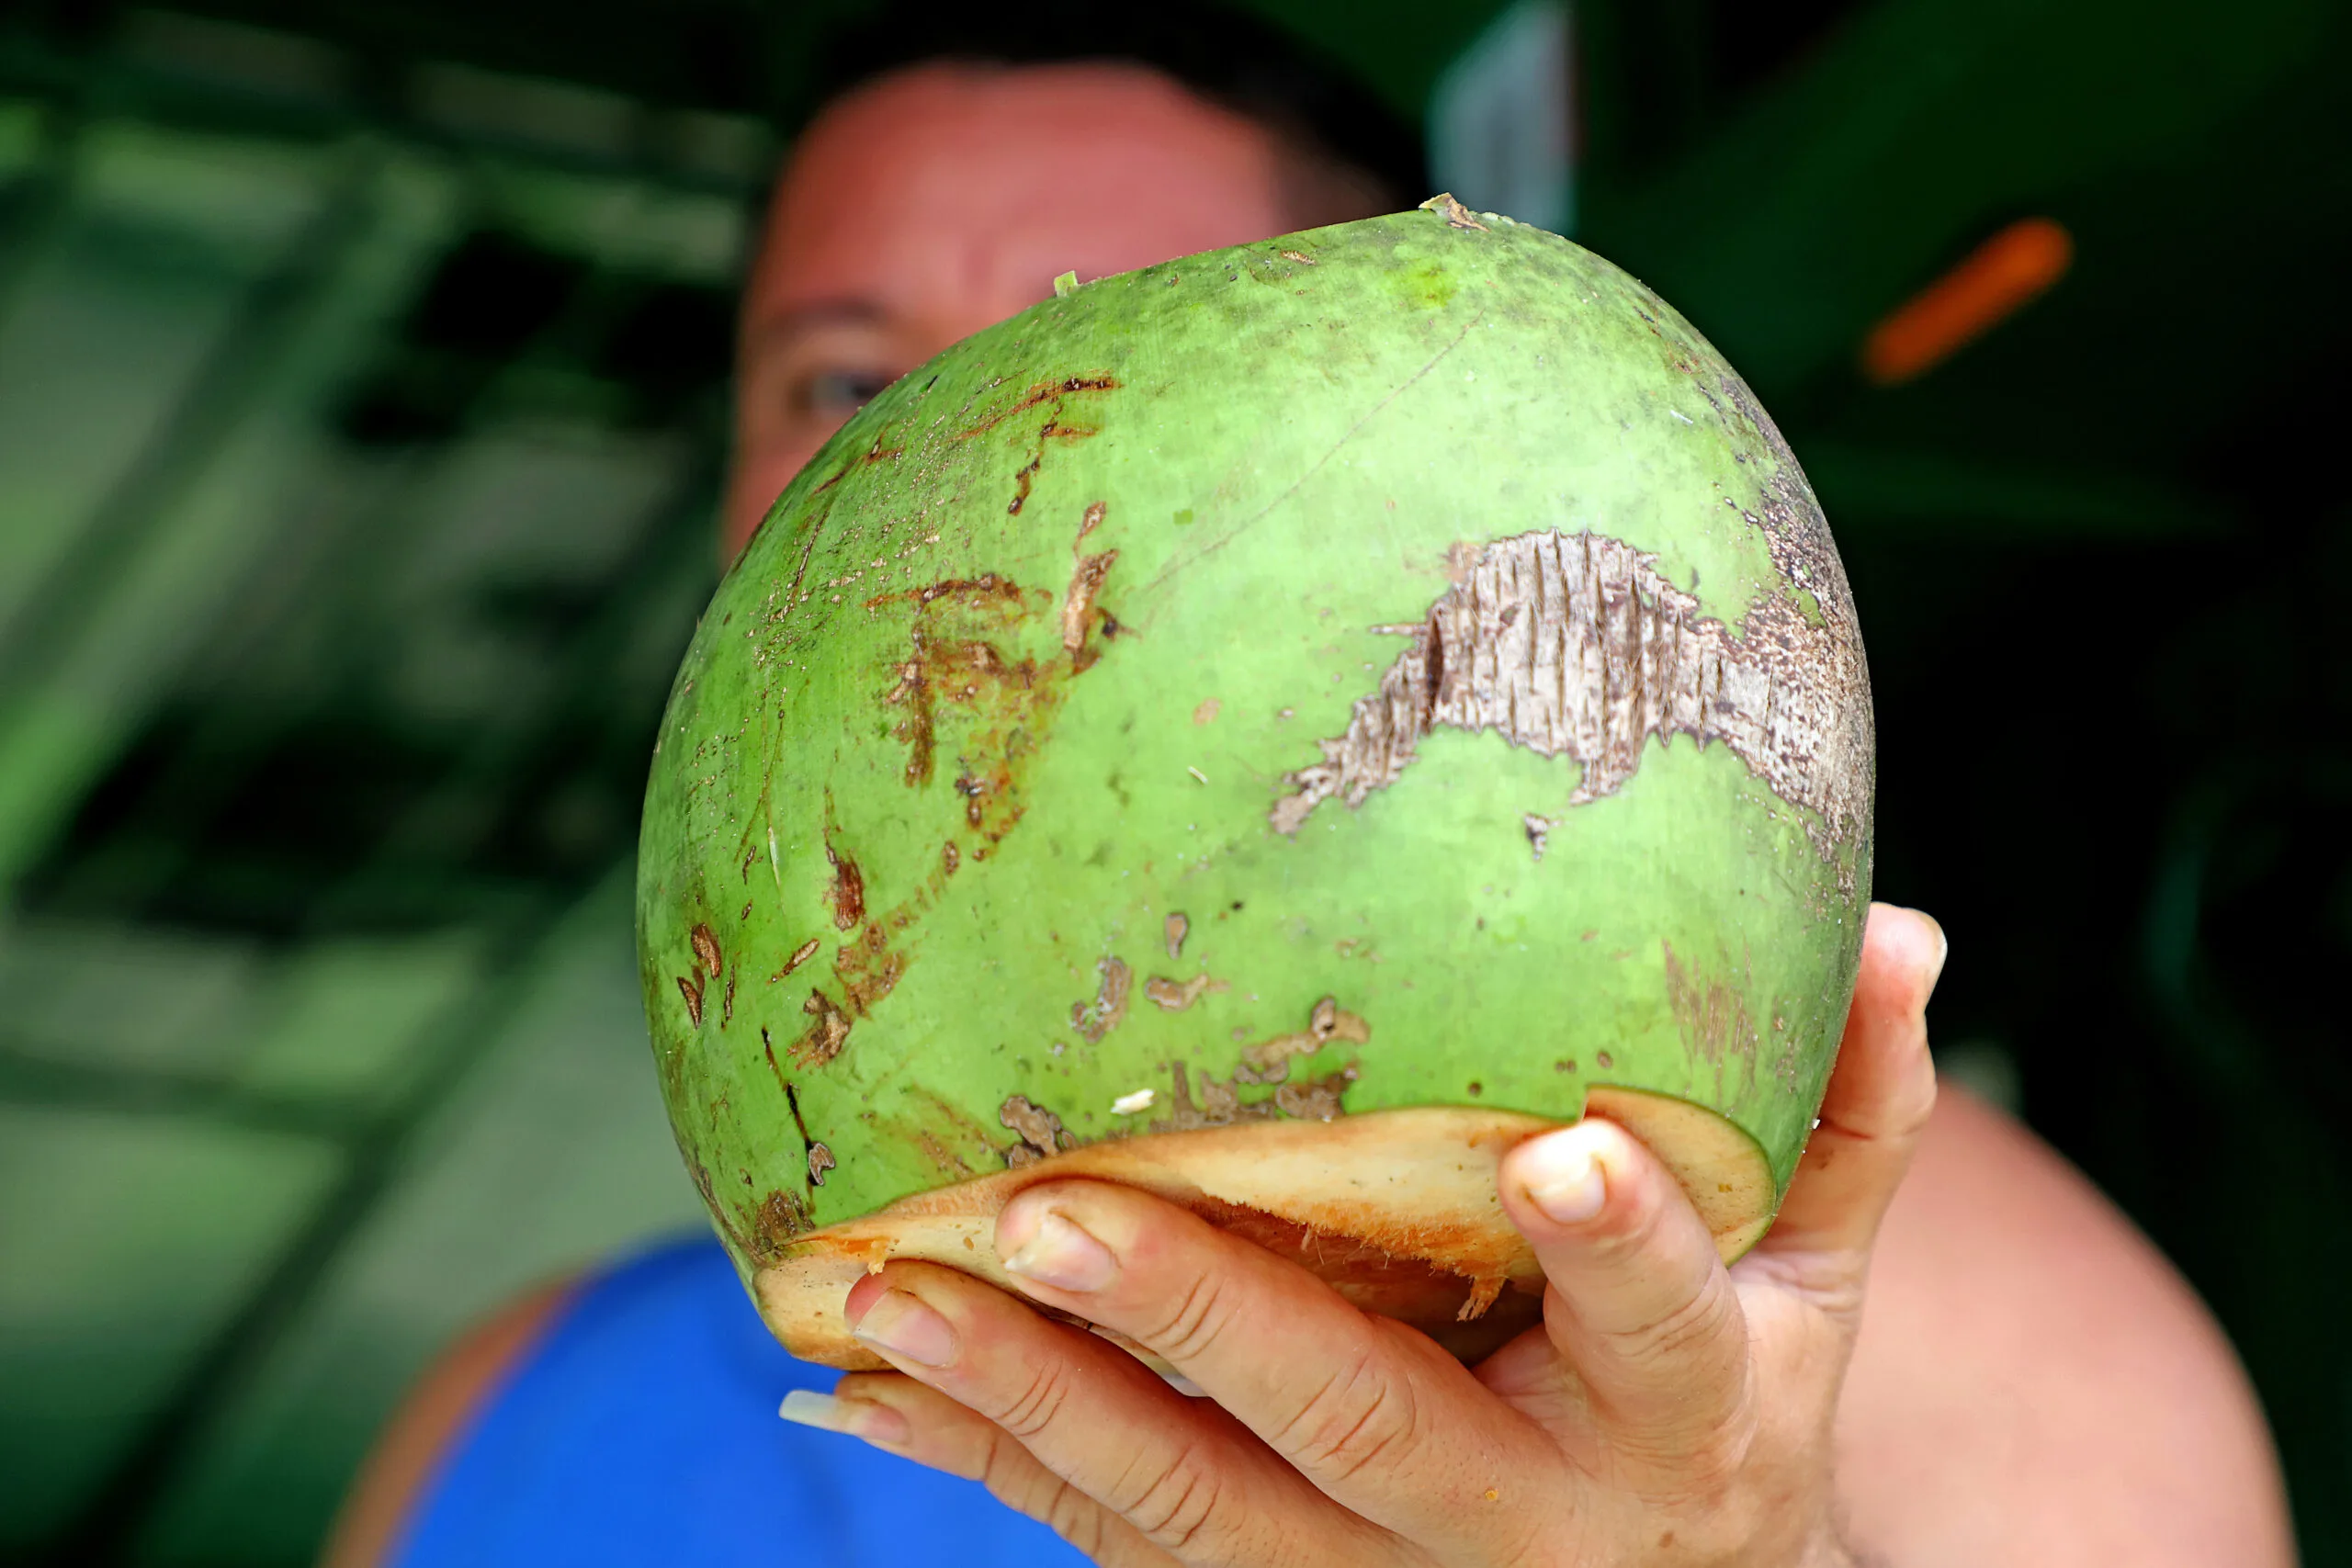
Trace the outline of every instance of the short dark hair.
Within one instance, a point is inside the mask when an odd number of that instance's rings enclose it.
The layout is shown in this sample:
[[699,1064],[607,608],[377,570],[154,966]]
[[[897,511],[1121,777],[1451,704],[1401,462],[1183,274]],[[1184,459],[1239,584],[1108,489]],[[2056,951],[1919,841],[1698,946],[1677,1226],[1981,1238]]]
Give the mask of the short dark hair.
[[[1210,0],[1026,0],[978,14],[969,0],[894,0],[834,30],[820,46],[815,63],[820,96],[810,115],[858,86],[901,69],[934,62],[1006,67],[1087,62],[1124,62],[1157,71],[1202,98],[1265,127],[1301,165],[1291,197],[1317,222],[1409,207],[1428,194],[1426,164],[1419,130],[1346,71],[1304,42],[1256,16]],[[1336,202],[1363,211],[1321,211]]]

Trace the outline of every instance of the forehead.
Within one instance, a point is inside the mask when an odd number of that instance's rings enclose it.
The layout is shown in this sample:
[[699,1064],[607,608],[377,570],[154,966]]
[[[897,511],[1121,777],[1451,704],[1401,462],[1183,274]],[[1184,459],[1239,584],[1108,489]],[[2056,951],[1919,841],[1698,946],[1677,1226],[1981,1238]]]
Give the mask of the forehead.
[[1250,119],[1204,101],[1159,73],[1136,66],[1086,63],[1012,69],[930,64],[894,73],[832,104],[802,138],[778,186],[749,302],[752,318],[845,300],[910,310],[974,303],[974,296],[1012,290],[1025,304],[1063,270],[1091,276],[1261,237],[1280,228],[1275,149],[1268,133]]

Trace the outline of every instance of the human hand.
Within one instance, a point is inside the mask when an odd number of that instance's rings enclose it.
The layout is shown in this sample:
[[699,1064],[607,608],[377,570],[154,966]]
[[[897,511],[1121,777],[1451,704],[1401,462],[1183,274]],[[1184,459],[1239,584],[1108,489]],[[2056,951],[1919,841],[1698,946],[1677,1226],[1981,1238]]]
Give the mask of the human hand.
[[1361,1568],[1444,1563],[1497,1568],[1830,1568],[1852,1562],[1835,1531],[1831,1432],[1877,1229],[1935,1101],[1923,1010],[1944,958],[1940,930],[1918,913],[1874,905],[1840,1055],[1806,1154],[1770,1235],[1728,1270],[1673,1178],[1625,1131],[1595,1118],[1526,1140],[1501,1163],[1502,1201],[1545,1269],[1544,1321],[1475,1368],[1464,1368],[1413,1329],[1361,1312],[1306,1272],[1144,1192],[1095,1181],[1043,1182],[1007,1203],[997,1226],[998,1252],[1031,1298],[1134,1340],[1211,1396],[1188,1400],[1125,1351],[951,1269],[896,1262],[853,1288],[845,1309],[855,1334],[901,1371],[844,1376],[826,1423],[936,1469],[981,1479],[1007,1505],[1046,1522],[1105,1568]]

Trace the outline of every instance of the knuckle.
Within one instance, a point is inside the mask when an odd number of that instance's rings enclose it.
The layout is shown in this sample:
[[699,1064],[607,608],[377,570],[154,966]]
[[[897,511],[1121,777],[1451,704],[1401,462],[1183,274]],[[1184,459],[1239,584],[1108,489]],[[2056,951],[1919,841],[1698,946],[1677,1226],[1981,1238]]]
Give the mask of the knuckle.
[[1604,1329],[1600,1336],[1615,1357],[1637,1369],[1684,1360],[1724,1338],[1736,1302],[1722,1273],[1711,1273],[1698,1292],[1655,1314]]
[[[1834,1325],[1838,1331],[1827,1348],[1841,1360],[1849,1352],[1852,1336],[1858,1330],[1866,1297],[1870,1257],[1867,1251],[1843,1250],[1820,1258],[1815,1268],[1800,1267],[1784,1275],[1790,1288],[1802,1296],[1827,1324]],[[1800,1264],[1817,1260],[1803,1259]]]
[[1698,1438],[1688,1445],[1684,1461],[1689,1488],[1717,1508],[1738,1512],[1747,1498],[1747,1490],[1737,1483],[1747,1468],[1752,1445],[1749,1434],[1734,1427],[1721,1427]]
[[1153,1543],[1178,1556],[1187,1555],[1221,1521],[1224,1486],[1216,1469],[1195,1450],[1187,1446],[1170,1462],[1158,1465],[1128,1501],[1112,1506]]
[[1220,1339],[1230,1319],[1224,1285],[1214,1273],[1204,1271],[1196,1277],[1177,1300],[1171,1311],[1155,1332],[1139,1337],[1140,1342],[1175,1364],[1184,1364],[1208,1352]]
[[1691,1488],[1658,1505],[1681,1521],[1678,1532],[1702,1561],[1751,1561],[1760,1545],[1781,1533],[1777,1521],[1745,1488],[1728,1491]]
[[1106,1523],[1102,1507],[1083,1492],[1046,1468],[1008,1433],[993,1427],[980,1477],[985,1487],[1003,1506],[1046,1525],[1083,1556],[1098,1557],[1104,1542]]
[[1068,1366],[1056,1359],[1031,1366],[1031,1380],[1012,1400],[992,1416],[998,1425],[1016,1438],[1025,1439],[1036,1435],[1057,1422],[1069,1395]]
[[1663,1428],[1654,1433],[1629,1434],[1619,1438],[1623,1459],[1631,1468],[1629,1478],[1636,1478],[1636,1487],[1654,1506],[1683,1515],[1702,1517],[1727,1528],[1730,1539],[1745,1539],[1739,1516],[1747,1489],[1741,1483],[1747,1462],[1747,1444],[1735,1434],[1720,1430],[1693,1434]]
[[1620,1429],[1614,1437],[1623,1456],[1643,1479],[1639,1488],[1657,1505],[1687,1514],[1701,1514],[1714,1518],[1730,1518],[1750,1490],[1747,1483],[1758,1455],[1758,1435],[1748,1393],[1743,1389],[1738,1406],[1731,1415],[1710,1414],[1690,1421],[1668,1419]]
[[1007,1433],[991,1427],[978,1478],[987,1490],[1005,1506],[1029,1517],[1043,1518],[1044,1511],[1052,1505],[1052,1490],[1061,1483],[1023,1448]]
[[1373,1470],[1399,1467],[1415,1447],[1420,1425],[1418,1405],[1408,1387],[1383,1374],[1369,1351],[1360,1351],[1314,1392],[1274,1435],[1273,1447],[1295,1463],[1322,1479],[1345,1483]]
[[1107,1520],[1102,1506],[1073,1485],[1055,1478],[1053,1496],[1045,1511],[1032,1516],[1045,1523],[1080,1555],[1092,1561],[1101,1559],[1107,1532]]

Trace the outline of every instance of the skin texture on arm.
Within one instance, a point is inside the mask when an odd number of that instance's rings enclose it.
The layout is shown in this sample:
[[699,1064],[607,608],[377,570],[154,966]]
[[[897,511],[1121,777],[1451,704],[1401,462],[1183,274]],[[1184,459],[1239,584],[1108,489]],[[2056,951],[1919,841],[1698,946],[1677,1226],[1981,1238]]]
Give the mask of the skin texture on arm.
[[2011,1118],[1948,1084],[1875,1250],[1864,1325],[1849,1374],[1838,1426],[1840,1487],[1856,1542],[1896,1568],[1974,1568],[1997,1562],[2041,1568],[2180,1567],[2222,1563],[2282,1568],[2295,1560],[2271,1441],[2235,1356],[2203,1307],[2166,1262],[2079,1174]]

